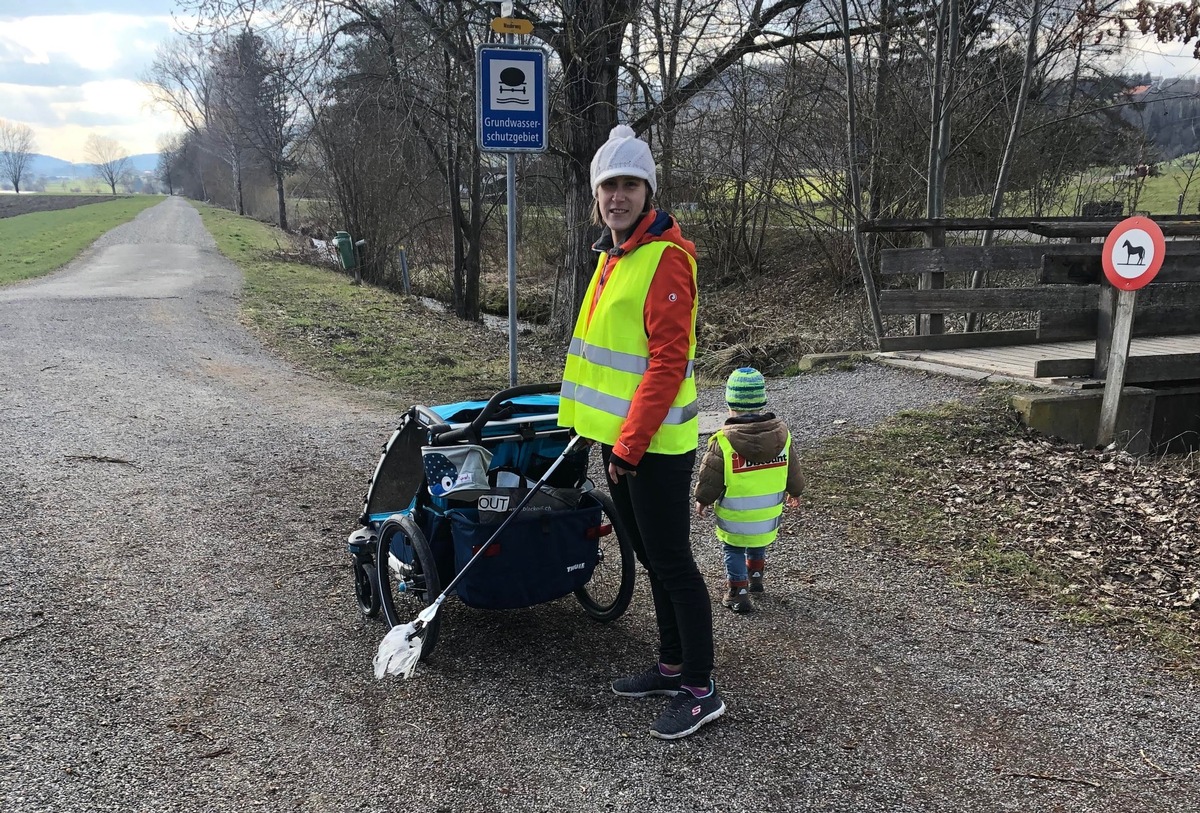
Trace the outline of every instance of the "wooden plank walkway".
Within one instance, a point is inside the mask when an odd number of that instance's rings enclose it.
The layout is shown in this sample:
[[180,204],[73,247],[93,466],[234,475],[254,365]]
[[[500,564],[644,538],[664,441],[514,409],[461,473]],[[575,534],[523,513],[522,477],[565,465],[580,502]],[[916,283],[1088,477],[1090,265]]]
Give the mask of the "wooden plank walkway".
[[[918,361],[935,365],[987,373],[1046,385],[1071,383],[1080,386],[1096,385],[1094,379],[1034,378],[1035,364],[1040,361],[1095,358],[1095,341],[1087,340],[1054,343],[959,349],[955,350],[910,350],[879,353],[881,357]],[[1130,358],[1180,354],[1200,354],[1200,334],[1164,337],[1134,337],[1131,343]],[[1200,378],[1200,368],[1195,374]]]

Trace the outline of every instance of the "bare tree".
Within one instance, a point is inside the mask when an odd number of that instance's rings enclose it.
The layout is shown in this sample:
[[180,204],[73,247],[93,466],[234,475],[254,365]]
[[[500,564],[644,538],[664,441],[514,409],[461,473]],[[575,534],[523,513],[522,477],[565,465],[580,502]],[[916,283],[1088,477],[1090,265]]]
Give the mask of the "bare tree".
[[875,339],[878,346],[883,333],[883,329],[873,277],[868,259],[867,248],[860,228],[862,208],[861,167],[862,163],[854,82],[855,70],[854,54],[850,34],[850,18],[847,0],[842,0],[840,5],[846,84],[846,140],[847,144],[849,189],[852,209],[855,214],[852,225],[852,235],[856,256],[860,269],[871,315]]
[[[786,222],[793,237],[820,234],[820,248],[845,283],[871,284],[869,269],[881,247],[878,237],[850,241],[852,223],[864,219],[987,211],[987,203],[1044,206],[1081,165],[1098,163],[1099,152],[1083,157],[1106,125],[1091,110],[1105,94],[1101,73],[1082,71],[1097,25],[1112,23],[1113,0],[1047,6],[1045,0],[847,0],[737,0],[517,0],[513,14],[533,22],[533,39],[550,47],[551,150],[538,164],[561,173],[566,238],[542,255],[556,268],[552,323],[569,328],[591,271],[589,160],[614,125],[623,120],[656,148],[662,201],[711,199],[724,241],[704,239],[706,267],[753,274],[779,223]],[[481,263],[486,263],[484,227],[498,200],[484,191],[496,179],[474,143],[474,52],[497,8],[485,0],[182,0],[205,21],[205,62],[253,21],[285,20],[305,43],[300,62],[326,71],[319,101],[311,101],[320,153],[344,225],[377,232],[366,264],[392,262],[382,250],[397,243],[401,229],[426,229],[443,243],[456,314],[476,317]],[[246,118],[234,116],[243,144],[250,143]],[[855,192],[846,181],[851,168],[866,177]],[[407,204],[422,206],[418,218],[393,213]],[[375,194],[390,194],[393,214],[380,207]],[[853,133],[846,130],[848,101],[855,101]],[[414,180],[394,165],[421,169]],[[237,108],[226,100],[211,109]],[[431,195],[439,176],[445,188]]]
[[243,188],[243,167],[248,147],[233,109],[233,92],[229,81],[223,81],[220,72],[214,66],[228,50],[229,38],[224,35],[213,42],[210,50],[199,37],[192,36],[168,41],[159,47],[154,62],[142,79],[158,106],[176,114],[199,146],[220,159],[228,168],[232,184],[232,205],[239,214],[245,214]]
[[1182,214],[1187,193],[1200,168],[1200,153],[1193,152],[1180,157],[1174,162],[1181,172],[1171,174],[1173,181],[1180,190],[1177,200],[1177,215]]
[[179,164],[181,163],[186,140],[184,134],[176,133],[163,136],[159,141],[159,159],[156,170],[156,174],[159,180],[167,186],[169,195],[175,195],[175,185],[178,179]]
[[116,195],[116,188],[130,169],[129,154],[116,140],[93,133],[87,139],[84,154],[88,162],[92,165],[95,176],[110,186],[111,194]]
[[28,173],[33,154],[37,148],[32,128],[24,124],[0,119],[0,176],[13,185],[15,192],[19,193],[22,181]]
[[228,102],[232,105],[241,137],[267,168],[275,181],[278,223],[283,230],[288,228],[284,182],[291,165],[289,150],[297,135],[296,117],[300,107],[295,85],[299,71],[292,65],[287,49],[248,28],[232,38],[221,64],[229,73],[223,85],[228,84]]
[[[376,4],[328,0],[191,0],[187,3],[219,30],[243,24],[248,15],[270,9],[281,19],[308,20],[321,30],[311,37],[314,58],[325,59],[342,37],[376,35],[390,57],[400,54],[415,28],[425,28],[431,47],[445,59],[440,77],[432,73],[400,75],[404,88],[413,89],[415,78],[431,84],[436,76],[446,81],[440,103],[412,107],[426,115],[415,117],[412,126],[442,158],[450,211],[462,246],[456,242],[456,266],[476,263],[483,220],[476,205],[479,153],[462,133],[473,133],[474,32],[486,32],[486,22],[496,11],[496,3],[483,0],[397,0]],[[590,159],[617,121],[625,101],[618,90],[633,71],[629,48],[630,27],[642,6],[641,0],[531,0],[517,3],[515,13],[533,22],[535,37],[548,45],[554,57],[551,119],[553,153],[562,162],[565,196],[566,248],[557,275],[552,321],[561,330],[568,331],[591,274],[592,259],[587,240],[592,197],[588,176]],[[836,41],[841,33],[820,20],[805,20],[802,13],[811,0],[744,0],[734,3],[705,0],[679,0],[674,9],[657,8],[661,20],[687,21],[689,38],[667,38],[668,45],[687,59],[672,58],[663,63],[676,73],[668,92],[653,87],[654,79],[641,82],[653,104],[641,112],[633,108],[625,118],[641,134],[669,119],[730,68],[755,53],[767,53],[805,41]],[[472,205],[463,208],[463,189]],[[644,79],[658,70],[638,71]],[[408,29],[396,28],[401,19]]]

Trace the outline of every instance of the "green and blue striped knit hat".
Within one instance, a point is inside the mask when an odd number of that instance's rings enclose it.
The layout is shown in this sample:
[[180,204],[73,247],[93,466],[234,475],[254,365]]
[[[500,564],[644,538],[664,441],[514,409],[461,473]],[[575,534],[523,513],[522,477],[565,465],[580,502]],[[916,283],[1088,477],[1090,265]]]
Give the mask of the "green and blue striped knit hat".
[[751,367],[743,367],[732,372],[727,381],[726,388],[726,399],[729,409],[739,412],[753,412],[761,410],[766,407],[766,400],[765,379],[759,371]]

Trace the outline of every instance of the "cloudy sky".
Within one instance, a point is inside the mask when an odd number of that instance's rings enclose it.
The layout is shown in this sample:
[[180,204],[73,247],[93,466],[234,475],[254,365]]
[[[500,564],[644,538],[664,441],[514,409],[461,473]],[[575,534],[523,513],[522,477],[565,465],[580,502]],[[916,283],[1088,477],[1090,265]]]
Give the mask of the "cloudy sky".
[[152,110],[149,97],[138,81],[153,60],[157,44],[172,36],[174,0],[0,0],[0,117],[29,125],[36,132],[37,152],[83,163],[86,138],[93,132],[116,139],[131,154],[158,152],[158,136],[180,129],[170,115]]

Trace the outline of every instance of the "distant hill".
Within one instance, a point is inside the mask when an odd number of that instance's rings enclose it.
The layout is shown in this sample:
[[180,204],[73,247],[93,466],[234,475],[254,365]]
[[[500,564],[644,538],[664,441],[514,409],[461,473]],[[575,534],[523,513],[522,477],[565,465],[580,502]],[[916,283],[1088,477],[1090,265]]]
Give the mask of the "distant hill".
[[38,154],[32,154],[28,169],[31,175],[44,175],[48,177],[63,176],[71,176],[78,173],[73,170],[74,165],[70,162],[49,156]]
[[[92,165],[84,163],[77,164],[51,156],[39,154],[32,154],[30,165],[30,172],[32,176],[43,175],[48,178],[61,177],[89,177],[93,174]],[[156,168],[159,156],[155,153],[134,155],[129,157],[130,165],[136,172],[152,171]]]

